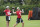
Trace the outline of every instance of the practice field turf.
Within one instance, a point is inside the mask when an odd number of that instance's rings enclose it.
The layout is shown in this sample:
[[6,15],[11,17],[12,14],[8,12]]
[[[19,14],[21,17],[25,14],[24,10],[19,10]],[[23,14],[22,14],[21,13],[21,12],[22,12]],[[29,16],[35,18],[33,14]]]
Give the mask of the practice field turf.
[[[40,20],[28,20],[28,15],[22,15],[22,18],[24,22],[24,27],[40,27]],[[5,16],[0,16],[0,27],[6,27],[6,20]],[[13,27],[13,26],[16,22],[17,15],[16,17],[16,15],[14,16],[15,15],[11,16],[11,19],[9,27]],[[22,27],[22,24],[20,23],[15,27]]]

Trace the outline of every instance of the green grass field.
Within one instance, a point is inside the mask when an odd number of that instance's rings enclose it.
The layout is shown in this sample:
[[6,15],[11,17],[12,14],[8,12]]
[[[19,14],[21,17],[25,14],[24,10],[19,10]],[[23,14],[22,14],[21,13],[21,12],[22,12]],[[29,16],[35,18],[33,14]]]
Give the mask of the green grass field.
[[[28,15],[22,15],[22,18],[24,22],[24,27],[40,27],[40,20],[28,20]],[[5,16],[0,16],[0,27],[6,27],[6,20]],[[11,16],[11,19],[9,27],[13,27],[13,26],[16,22],[17,15],[16,17],[16,15],[14,16],[15,15]],[[22,24],[20,23],[15,27],[22,27]]]

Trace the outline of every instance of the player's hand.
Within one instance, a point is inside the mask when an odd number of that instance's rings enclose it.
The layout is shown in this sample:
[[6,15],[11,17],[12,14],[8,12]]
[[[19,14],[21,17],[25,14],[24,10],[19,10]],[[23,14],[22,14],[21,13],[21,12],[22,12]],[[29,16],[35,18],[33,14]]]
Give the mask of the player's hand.
[[24,13],[24,10],[22,8],[22,13]]
[[15,8],[13,7],[11,8],[15,10]]
[[9,15],[13,14],[9,12],[8,15]]

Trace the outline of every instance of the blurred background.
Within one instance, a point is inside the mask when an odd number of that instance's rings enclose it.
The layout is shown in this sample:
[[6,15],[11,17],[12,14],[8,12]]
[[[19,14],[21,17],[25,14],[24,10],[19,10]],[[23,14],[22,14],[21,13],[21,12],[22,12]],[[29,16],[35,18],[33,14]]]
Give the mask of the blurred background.
[[15,7],[15,11],[17,6],[18,7],[19,5],[20,9],[24,9],[25,13],[22,15],[28,15],[28,11],[34,9],[36,7],[40,8],[40,0],[0,0],[0,15],[3,15],[3,11],[7,8],[4,7],[9,6],[10,6],[10,10],[12,11],[12,7]]

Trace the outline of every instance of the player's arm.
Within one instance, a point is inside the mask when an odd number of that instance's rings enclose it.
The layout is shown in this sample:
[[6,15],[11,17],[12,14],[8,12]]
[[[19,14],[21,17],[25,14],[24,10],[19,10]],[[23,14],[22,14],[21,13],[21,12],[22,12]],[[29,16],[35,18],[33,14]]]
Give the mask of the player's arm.
[[6,10],[2,11],[5,12],[6,12]]
[[5,12],[6,12],[4,9],[3,13],[5,16]]
[[13,14],[16,14],[16,12],[13,12]]
[[15,13],[13,8],[13,14],[16,14],[16,11]]
[[23,8],[21,12],[24,13],[24,12]]
[[16,12],[14,12],[15,8],[13,6],[12,9],[13,14],[16,14]]

